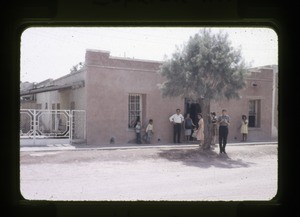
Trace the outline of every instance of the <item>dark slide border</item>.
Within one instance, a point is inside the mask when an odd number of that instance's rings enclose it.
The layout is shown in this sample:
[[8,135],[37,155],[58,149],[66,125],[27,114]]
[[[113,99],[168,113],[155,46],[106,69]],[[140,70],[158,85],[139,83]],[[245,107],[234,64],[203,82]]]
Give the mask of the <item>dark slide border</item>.
[[[293,132],[297,129],[299,117],[297,109],[299,96],[296,87],[299,56],[299,33],[297,19],[300,10],[300,4],[296,1],[281,1],[259,0],[249,1],[227,0],[88,0],[69,1],[57,0],[5,0],[0,2],[1,32],[1,57],[2,62],[1,73],[2,112],[0,156],[1,164],[1,193],[1,211],[9,216],[133,216],[168,216],[172,217],[189,216],[234,216],[238,217],[283,216],[289,213],[297,213],[296,202],[299,191],[299,180],[297,176],[297,153],[298,145],[296,140],[297,134]],[[45,26],[49,27],[62,26],[193,26],[240,27],[271,27],[278,33],[279,45],[279,135],[278,157],[279,167],[278,173],[279,183],[278,194],[272,201],[202,202],[100,202],[67,202],[27,201],[22,198],[19,187],[19,122],[20,38],[22,31],[31,26]]]

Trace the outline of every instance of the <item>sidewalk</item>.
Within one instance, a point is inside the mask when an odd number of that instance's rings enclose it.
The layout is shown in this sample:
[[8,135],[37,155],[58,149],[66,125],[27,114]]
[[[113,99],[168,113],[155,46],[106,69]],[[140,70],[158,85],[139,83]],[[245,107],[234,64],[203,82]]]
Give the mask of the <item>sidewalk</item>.
[[[105,150],[128,149],[138,149],[161,148],[187,148],[198,147],[198,144],[194,142],[194,143],[190,142],[192,143],[184,143],[176,144],[172,143],[164,144],[126,144],[122,145],[118,144],[93,145],[79,144],[56,144],[34,145],[21,145],[20,150],[21,151],[46,151],[79,150]],[[241,142],[229,143],[226,145],[231,146],[236,146],[257,145],[263,145],[276,144],[279,142],[275,141],[265,141],[263,142]],[[214,147],[218,149],[218,145]]]

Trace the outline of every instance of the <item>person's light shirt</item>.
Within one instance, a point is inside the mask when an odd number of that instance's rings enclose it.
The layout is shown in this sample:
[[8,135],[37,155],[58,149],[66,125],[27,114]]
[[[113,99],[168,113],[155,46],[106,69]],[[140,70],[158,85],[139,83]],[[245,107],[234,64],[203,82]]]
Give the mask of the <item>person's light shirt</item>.
[[147,132],[151,130],[153,133],[153,125],[152,124],[148,124],[146,129],[146,133]]
[[220,126],[229,126],[230,121],[230,117],[227,115],[221,115],[220,117],[219,115],[218,121]]
[[137,124],[135,128],[136,129],[136,133],[140,133],[141,131],[141,125]]
[[173,115],[169,118],[170,122],[178,123],[182,123],[184,120],[184,118],[182,114],[175,114]]

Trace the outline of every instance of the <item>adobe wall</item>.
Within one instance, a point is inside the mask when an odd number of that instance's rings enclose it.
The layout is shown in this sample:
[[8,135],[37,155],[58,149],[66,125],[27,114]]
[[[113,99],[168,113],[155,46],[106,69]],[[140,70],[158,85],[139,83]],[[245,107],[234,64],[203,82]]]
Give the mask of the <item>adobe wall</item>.
[[[261,114],[260,127],[254,128],[249,127],[248,141],[264,141],[272,139],[272,101],[273,91],[273,73],[272,69],[261,69],[250,72],[246,79],[246,85],[245,89],[240,92],[241,99],[222,100],[217,102],[215,101],[211,103],[211,111],[215,111],[217,115],[221,115],[221,111],[223,108],[227,110],[231,118],[231,123],[229,129],[229,134],[228,141],[234,142],[238,142],[242,139],[239,128],[241,120],[241,117],[244,113],[248,118],[249,106],[249,100],[261,100]],[[258,86],[253,86],[254,83]]]
[[87,128],[87,144],[108,144],[113,136],[116,143],[122,144],[132,142],[135,138],[135,134],[134,130],[128,128],[128,97],[130,93],[144,94],[145,98],[143,112],[145,115],[142,122],[144,130],[150,118],[154,120],[154,133],[153,143],[158,143],[158,137],[161,143],[168,143],[172,141],[173,129],[168,119],[175,112],[176,108],[184,108],[183,100],[178,98],[176,99],[162,98],[160,90],[158,88],[157,84],[162,83],[163,79],[157,72],[160,62],[144,62],[136,60],[126,60],[112,59],[111,61],[105,53],[87,51],[86,58],[86,86],[87,102],[86,106]]
[[[161,93],[156,84],[163,83],[163,79],[157,72],[161,62],[110,57],[109,52],[87,50],[85,63],[86,71],[86,90],[87,144],[108,144],[113,136],[116,143],[123,144],[134,141],[135,137],[135,131],[128,128],[128,97],[130,93],[142,94],[145,96],[143,110],[144,118],[142,123],[145,128],[149,119],[153,118],[155,131],[153,141],[156,145],[158,137],[162,143],[171,143],[173,140],[173,129],[168,120],[169,116],[175,113],[176,108],[180,108],[184,113],[184,100],[180,98],[162,98]],[[239,128],[242,114],[248,115],[249,111],[249,100],[261,100],[260,123],[260,127],[253,128],[249,128],[248,141],[264,141],[272,139],[272,112],[274,112],[273,97],[273,73],[272,69],[261,68],[263,69],[251,69],[246,79],[247,84],[245,88],[240,94],[243,98],[230,100],[214,101],[211,104],[211,111],[216,111],[219,116],[223,108],[226,108],[231,118],[230,132],[228,138],[229,142],[237,142],[241,140],[241,136]],[[273,119],[273,125],[277,123]]]

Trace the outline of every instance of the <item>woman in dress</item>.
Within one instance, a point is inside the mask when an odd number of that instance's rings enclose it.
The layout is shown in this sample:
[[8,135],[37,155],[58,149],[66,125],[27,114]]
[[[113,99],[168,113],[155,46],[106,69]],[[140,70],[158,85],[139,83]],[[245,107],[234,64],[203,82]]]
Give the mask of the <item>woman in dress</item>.
[[248,122],[247,117],[246,115],[242,115],[241,128],[240,128],[242,136],[242,140],[244,143],[247,139],[248,131]]
[[198,141],[199,139],[199,146],[201,147],[203,145],[204,139],[204,123],[202,114],[199,113],[198,115],[199,123],[198,121],[197,137],[196,137]]

